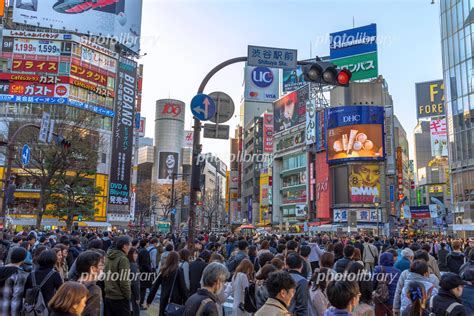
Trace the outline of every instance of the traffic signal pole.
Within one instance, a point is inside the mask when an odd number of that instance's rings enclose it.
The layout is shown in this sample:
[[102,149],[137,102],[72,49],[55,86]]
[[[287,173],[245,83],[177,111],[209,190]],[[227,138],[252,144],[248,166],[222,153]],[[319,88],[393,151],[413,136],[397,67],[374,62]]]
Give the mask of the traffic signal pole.
[[[200,171],[198,162],[201,151],[200,134],[202,126],[201,125],[201,121],[194,117],[193,136],[192,168],[190,200],[188,234],[188,249],[193,251],[195,233],[196,215],[197,193],[200,189],[199,187],[200,183]],[[242,57],[236,57],[223,62],[212,69],[205,77],[202,81],[196,94],[202,94],[207,84],[212,77],[214,75],[220,70],[230,65],[241,62],[246,62],[249,58],[246,56]],[[297,65],[306,65],[311,64],[310,62],[298,61]]]

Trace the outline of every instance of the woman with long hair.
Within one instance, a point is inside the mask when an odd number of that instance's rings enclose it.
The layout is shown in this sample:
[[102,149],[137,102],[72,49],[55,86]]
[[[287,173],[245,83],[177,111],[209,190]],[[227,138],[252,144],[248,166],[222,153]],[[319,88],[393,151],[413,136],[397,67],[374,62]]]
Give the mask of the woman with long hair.
[[331,274],[331,270],[323,267],[324,268],[317,268],[314,272],[308,286],[309,292],[309,303],[308,305],[309,315],[319,316],[323,316],[330,305],[328,298],[326,294],[326,287]]
[[234,300],[233,305],[234,316],[249,316],[252,314],[245,311],[243,306],[245,298],[245,289],[251,284],[249,283],[254,281],[254,267],[251,261],[247,259],[243,259],[238,266],[235,271],[232,280],[232,287]]
[[429,296],[426,292],[423,284],[415,281],[411,281],[408,286],[407,296],[411,303],[405,309],[402,314],[402,316],[427,316],[430,314],[426,308],[426,304]]
[[64,250],[67,250],[66,246],[65,246],[61,244],[57,244],[53,249],[56,253],[57,257],[57,261],[55,265],[55,269],[60,275],[63,281],[63,282],[68,280],[68,265],[67,267],[66,257],[64,257]]
[[147,298],[147,305],[150,305],[154,299],[159,287],[161,286],[160,307],[159,315],[164,316],[166,307],[170,303],[174,303],[180,305],[184,305],[188,297],[188,293],[185,282],[183,270],[179,267],[180,257],[178,253],[174,251],[170,251],[164,262],[161,266],[158,277],[154,283]]
[[83,284],[76,282],[71,281],[63,284],[49,302],[48,307],[51,312],[50,316],[69,316],[74,315],[78,316],[82,315],[85,307],[88,294],[88,290]]
[[190,264],[189,262],[190,258],[190,254],[189,250],[182,248],[184,249],[179,250],[180,262],[179,266],[183,269],[184,277],[187,290],[191,289],[190,288],[189,268]]
[[130,270],[132,282],[131,283],[131,292],[132,316],[139,316],[140,312],[140,305],[139,307],[140,299],[140,281],[139,277],[140,271],[137,263],[138,255],[138,250],[135,248],[130,248],[130,249],[127,255],[130,263]]

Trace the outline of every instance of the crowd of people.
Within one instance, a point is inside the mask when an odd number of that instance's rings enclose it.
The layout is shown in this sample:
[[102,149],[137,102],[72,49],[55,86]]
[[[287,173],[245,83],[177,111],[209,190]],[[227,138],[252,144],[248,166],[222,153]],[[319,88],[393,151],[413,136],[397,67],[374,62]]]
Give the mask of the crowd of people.
[[[320,234],[313,236],[266,235],[240,236],[229,233],[216,235],[200,232],[190,250],[184,237],[149,233],[124,234],[105,232],[37,232],[33,230],[14,234],[4,233],[0,245],[0,315],[101,315],[138,315],[153,304],[158,306],[160,316],[182,315],[189,316],[254,315],[258,316],[289,315],[333,316],[337,315],[376,316],[395,315],[410,316],[441,315],[474,315],[474,240],[434,237],[404,238],[382,238],[367,236],[332,236]],[[233,305],[230,312],[223,307],[230,297]]]

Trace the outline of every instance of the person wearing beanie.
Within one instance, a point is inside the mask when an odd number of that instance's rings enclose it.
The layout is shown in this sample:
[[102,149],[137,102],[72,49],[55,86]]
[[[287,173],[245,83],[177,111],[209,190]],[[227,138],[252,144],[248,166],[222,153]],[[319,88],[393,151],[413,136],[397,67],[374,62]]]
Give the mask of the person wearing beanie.
[[465,283],[460,276],[451,272],[449,272],[442,275],[440,283],[440,289],[438,295],[431,299],[430,300],[428,305],[430,309],[435,315],[456,316],[463,316],[467,315],[465,308],[462,303],[461,298],[463,291]]
[[398,260],[393,266],[401,271],[409,270],[411,262],[412,262],[414,257],[414,253],[410,248],[406,248],[402,250]]
[[0,314],[3,315],[13,315],[11,316],[21,315],[23,305],[22,302],[24,287],[28,275],[21,267],[27,255],[27,250],[22,247],[15,247],[11,252],[10,263],[0,268]]

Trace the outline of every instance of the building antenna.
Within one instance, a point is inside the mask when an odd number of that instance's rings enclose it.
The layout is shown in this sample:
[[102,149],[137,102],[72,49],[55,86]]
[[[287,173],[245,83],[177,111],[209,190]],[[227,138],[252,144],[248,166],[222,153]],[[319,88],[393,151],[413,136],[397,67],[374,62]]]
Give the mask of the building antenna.
[[355,28],[355,18],[353,15],[353,28]]
[[312,43],[310,40],[310,48],[309,46],[310,50],[310,60],[312,57]]

